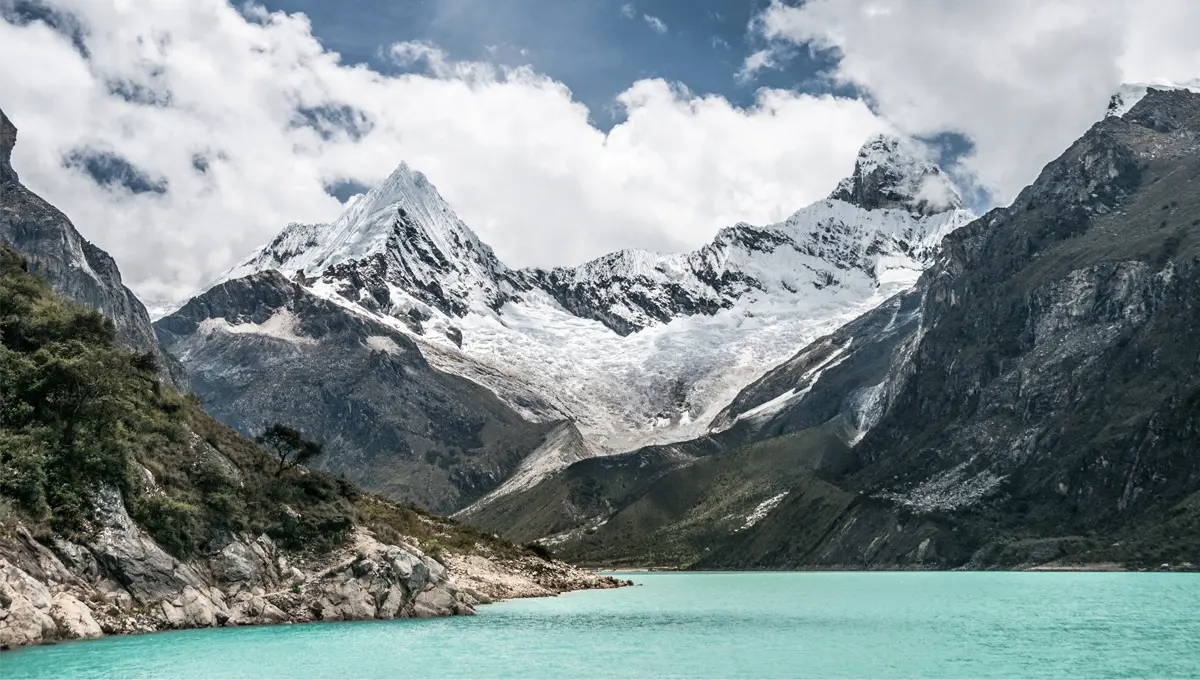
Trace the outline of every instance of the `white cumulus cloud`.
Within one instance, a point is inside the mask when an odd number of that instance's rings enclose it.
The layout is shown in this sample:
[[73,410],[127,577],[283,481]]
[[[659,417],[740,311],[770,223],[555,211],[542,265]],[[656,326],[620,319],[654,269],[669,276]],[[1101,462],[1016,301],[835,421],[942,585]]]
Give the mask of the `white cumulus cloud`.
[[[388,77],[361,65],[347,66],[315,40],[307,18],[250,7],[239,11],[222,0],[48,0],[81,26],[80,43],[37,20],[20,25],[0,20],[0,64],[38,66],[0,68],[0,105],[21,130],[13,161],[24,182],[68,213],[83,234],[114,255],[129,285],[148,300],[177,299],[226,269],[292,221],[330,221],[344,208],[325,187],[373,185],[403,160],[424,171],[462,216],[511,266],[571,264],[624,247],[676,250],[696,247],[735,221],[771,222],[826,194],[852,169],[856,149],[868,135],[891,128],[861,101],[763,88],[752,106],[741,108],[718,96],[699,96],[663,80],[634,81],[617,99],[627,118],[607,133],[591,125],[588,111],[563,84],[533,70],[453,61],[434,44],[399,43],[388,54],[418,72]],[[82,151],[118,156],[166,190],[133,192],[119,185],[101,186],[63,159]]]
[[668,27],[665,22],[658,17],[646,14],[643,18],[653,31],[660,34],[664,34],[668,32]]
[[758,72],[765,68],[774,68],[777,64],[777,50],[768,48],[756,51],[746,57],[741,68],[734,77],[740,82],[749,82],[756,76]]
[[808,0],[796,7],[775,0],[751,21],[750,31],[771,44],[766,53],[753,53],[742,67],[747,77],[799,46],[835,53],[834,78],[867,92],[880,114],[906,132],[925,136],[951,131],[965,135],[975,146],[962,164],[997,201],[1006,202],[1046,164],[1103,115],[1109,97],[1122,82],[1139,82],[1157,78],[1186,80],[1200,74],[1200,2],[1189,0],[921,0]]

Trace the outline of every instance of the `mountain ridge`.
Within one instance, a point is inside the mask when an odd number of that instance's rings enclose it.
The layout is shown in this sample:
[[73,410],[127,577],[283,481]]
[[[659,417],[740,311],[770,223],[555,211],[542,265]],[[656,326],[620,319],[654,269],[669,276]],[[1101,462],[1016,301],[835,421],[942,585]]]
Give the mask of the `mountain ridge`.
[[[883,300],[926,267],[942,236],[969,219],[948,180],[935,165],[917,157],[918,146],[879,135],[866,142],[857,165],[860,177],[846,183],[870,209],[832,197],[803,208],[781,223],[756,228],[743,222],[721,230],[712,241],[690,253],[664,255],[635,250],[619,251],[575,267],[511,270],[461,222],[424,176],[403,164],[384,183],[358,199],[331,225],[293,225],[226,275],[225,280],[263,269],[278,269],[317,295],[341,301],[418,339],[436,368],[481,383],[527,418],[538,421],[575,420],[585,439],[606,453],[698,434],[722,402],[786,355],[780,351],[789,339],[814,337],[856,310]],[[938,207],[921,194],[933,182],[947,199]],[[673,356],[668,345],[679,346],[684,354]],[[765,325],[781,319],[786,321],[776,329]]]

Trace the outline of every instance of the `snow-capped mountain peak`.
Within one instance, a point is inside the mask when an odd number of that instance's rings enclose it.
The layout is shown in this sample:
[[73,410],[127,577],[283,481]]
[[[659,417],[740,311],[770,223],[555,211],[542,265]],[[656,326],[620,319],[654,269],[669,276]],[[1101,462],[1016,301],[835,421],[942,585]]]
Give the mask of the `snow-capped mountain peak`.
[[496,310],[507,298],[500,282],[507,269],[456,214],[425,175],[402,162],[381,184],[355,200],[334,222],[327,224],[290,224],[275,238],[221,278],[227,280],[270,269],[325,282],[350,301],[417,324],[431,317],[430,306],[449,316],[460,317],[471,311]]
[[958,192],[939,167],[923,158],[919,145],[894,136],[876,135],[861,146],[853,175],[841,182],[830,198],[802,208],[781,223],[763,226],[740,223],[721,229],[712,241],[691,253],[666,255],[626,249],[575,267],[521,271],[520,276],[532,286],[548,292],[559,304],[574,315],[599,321],[622,336],[695,314],[713,315],[735,306],[742,298],[793,298],[831,287],[872,289],[885,280],[912,279],[929,263],[943,236],[975,217],[962,208]]
[[936,164],[926,160],[919,146],[915,142],[893,135],[879,134],[870,138],[859,150],[853,174],[840,182],[831,197],[868,210],[888,208],[903,209],[915,214],[930,215],[963,208],[961,198],[949,179]]

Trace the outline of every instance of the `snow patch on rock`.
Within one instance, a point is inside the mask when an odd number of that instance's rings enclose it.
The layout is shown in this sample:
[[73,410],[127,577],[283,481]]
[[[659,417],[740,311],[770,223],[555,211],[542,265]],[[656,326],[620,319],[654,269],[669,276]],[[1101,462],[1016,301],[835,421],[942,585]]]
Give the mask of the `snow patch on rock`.
[[203,321],[200,325],[201,332],[207,334],[215,332],[222,332],[238,334],[248,334],[265,336],[295,344],[307,345],[318,344],[316,339],[302,335],[299,330],[297,318],[293,312],[284,307],[277,311],[263,323],[245,322],[233,324],[222,318],[210,318]]
[[366,346],[372,350],[386,353],[392,355],[402,354],[404,350],[391,338],[384,336],[373,335],[366,338],[364,342]]
[[969,474],[969,466],[974,461],[965,461],[927,480],[905,493],[884,493],[879,496],[921,512],[950,511],[974,505],[990,495],[996,490],[1006,477],[989,470],[983,470],[973,475]]
[[735,531],[740,531],[748,529],[752,527],[764,518],[776,507],[783,501],[790,492],[785,491],[760,503],[756,507],[750,514],[746,516],[744,524]]

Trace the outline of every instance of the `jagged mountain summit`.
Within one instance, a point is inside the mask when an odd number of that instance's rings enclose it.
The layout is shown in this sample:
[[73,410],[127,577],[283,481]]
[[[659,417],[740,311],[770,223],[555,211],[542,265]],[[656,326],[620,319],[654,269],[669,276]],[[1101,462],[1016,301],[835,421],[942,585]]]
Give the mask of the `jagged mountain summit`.
[[276,269],[314,293],[410,334],[433,366],[484,385],[531,421],[575,421],[587,444],[602,453],[699,436],[736,392],[805,343],[912,284],[931,260],[943,236],[972,218],[943,172],[922,158],[913,144],[882,135],[868,141],[860,153],[854,175],[840,184],[832,196],[802,209],[781,223],[764,226],[738,224],[722,230],[712,242],[691,253],[665,255],[634,250],[622,251],[573,268],[508,269],[457,217],[424,176],[403,165],[330,225],[293,225],[225,276],[226,280]]
[[277,270],[291,277],[299,273],[306,279],[322,279],[338,296],[371,311],[406,320],[419,332],[421,323],[436,314],[452,318],[499,308],[508,298],[503,284],[508,278],[508,270],[455,213],[423,174],[402,163],[384,182],[352,204],[333,224],[293,224],[222,278],[227,280],[267,270]]
[[938,166],[922,158],[919,150],[914,148],[911,141],[891,135],[877,135],[869,140],[859,151],[852,176],[842,180],[831,197],[870,210],[886,208],[901,209],[921,215],[932,215],[952,209],[962,209],[961,198],[953,185]]

